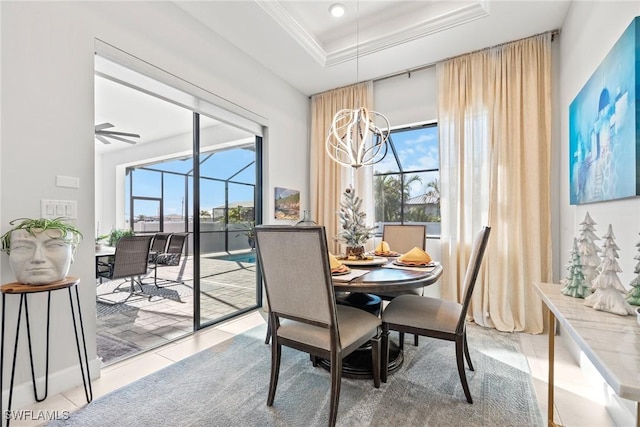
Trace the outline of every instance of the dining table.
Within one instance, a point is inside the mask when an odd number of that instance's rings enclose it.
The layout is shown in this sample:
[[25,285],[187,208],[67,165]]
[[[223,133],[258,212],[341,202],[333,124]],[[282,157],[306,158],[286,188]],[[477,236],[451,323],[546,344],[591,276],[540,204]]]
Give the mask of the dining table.
[[[373,260],[342,262],[350,267],[350,271],[346,274],[332,276],[333,287],[336,292],[336,300],[338,304],[345,304],[361,308],[374,313],[371,307],[381,304],[380,298],[375,294],[412,290],[428,286],[436,283],[443,273],[443,266],[438,262],[434,262],[430,265],[422,266],[408,266],[396,265],[396,258],[374,257]],[[365,345],[343,359],[343,376],[350,378],[373,378],[373,373],[371,362],[371,345]],[[396,341],[390,340],[389,351],[389,372],[394,372],[402,366],[403,360],[403,353]],[[319,364],[326,368],[330,368],[330,361],[322,359]]]

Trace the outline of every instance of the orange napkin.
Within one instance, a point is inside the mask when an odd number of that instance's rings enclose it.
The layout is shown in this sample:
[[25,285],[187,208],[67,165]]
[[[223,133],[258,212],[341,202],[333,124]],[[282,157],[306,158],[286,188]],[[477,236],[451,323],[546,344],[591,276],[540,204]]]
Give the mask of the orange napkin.
[[429,264],[432,260],[429,254],[423,250],[415,246],[413,249],[398,258],[398,261],[403,263],[410,264]]

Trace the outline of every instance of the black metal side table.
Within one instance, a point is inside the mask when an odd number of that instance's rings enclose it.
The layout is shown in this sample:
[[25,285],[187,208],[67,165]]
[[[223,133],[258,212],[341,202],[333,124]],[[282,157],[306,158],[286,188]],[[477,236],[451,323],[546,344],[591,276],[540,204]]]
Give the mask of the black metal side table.
[[[6,418],[8,427],[10,423],[12,398],[18,346],[19,342],[21,322],[24,308],[24,314],[26,325],[31,373],[35,400],[41,402],[46,399],[48,392],[50,320],[51,292],[63,289],[68,290],[70,308],[73,324],[80,367],[87,403],[91,402],[93,397],[91,385],[84,327],[80,307],[79,294],[77,284],[81,281],[75,277],[67,277],[60,281],[42,285],[28,285],[17,282],[5,284],[0,287],[2,295],[2,316],[0,350],[0,391],[3,384],[3,378],[5,339],[5,298],[8,294],[19,295],[20,299],[16,327],[16,332],[13,355],[7,411],[2,411],[2,399],[0,399],[0,413],[3,419]],[[28,294],[47,292],[46,354],[44,394],[38,397],[33,359],[31,340],[31,335],[28,304]],[[78,321],[76,319],[72,294],[72,288],[75,288],[75,298],[77,307]],[[82,345],[84,352],[84,365],[78,332],[78,322],[82,338]]]

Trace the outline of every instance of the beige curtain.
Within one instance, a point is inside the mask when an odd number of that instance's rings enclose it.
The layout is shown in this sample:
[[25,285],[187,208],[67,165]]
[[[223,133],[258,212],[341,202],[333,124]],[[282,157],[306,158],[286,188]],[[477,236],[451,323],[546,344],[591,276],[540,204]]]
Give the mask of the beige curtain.
[[366,176],[369,172],[362,168],[356,172],[353,168],[342,166],[330,159],[326,153],[325,144],[328,130],[335,115],[340,109],[365,107],[372,110],[372,81],[332,90],[311,97],[311,135],[310,158],[310,208],[312,217],[318,224],[326,227],[327,237],[329,248],[333,253],[340,253],[341,249],[339,244],[333,241],[338,229],[339,224],[337,214],[342,193],[350,184],[356,188],[356,194],[360,195],[367,203],[372,204],[372,199],[365,188]]
[[439,89],[439,123],[441,154],[442,257],[445,270],[442,286],[444,298],[459,300],[463,292],[460,288],[475,235],[485,223],[492,227],[488,247],[469,311],[476,323],[503,331],[522,331],[537,333],[543,332],[542,304],[533,287],[533,282],[547,282],[552,280],[550,212],[551,71],[551,34],[544,34],[449,60],[437,65]]

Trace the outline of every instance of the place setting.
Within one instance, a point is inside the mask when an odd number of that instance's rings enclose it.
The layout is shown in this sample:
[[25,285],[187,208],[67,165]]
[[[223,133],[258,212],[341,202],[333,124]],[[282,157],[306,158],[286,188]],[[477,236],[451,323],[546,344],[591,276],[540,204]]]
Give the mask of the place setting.
[[415,247],[408,252],[399,256],[391,262],[384,265],[385,268],[392,268],[416,271],[429,271],[434,269],[438,264],[438,262],[433,260],[427,252],[420,248]]
[[348,282],[369,272],[369,270],[353,269],[348,266],[344,261],[339,259],[334,254],[329,253],[330,266],[331,270],[331,274],[334,280]]

